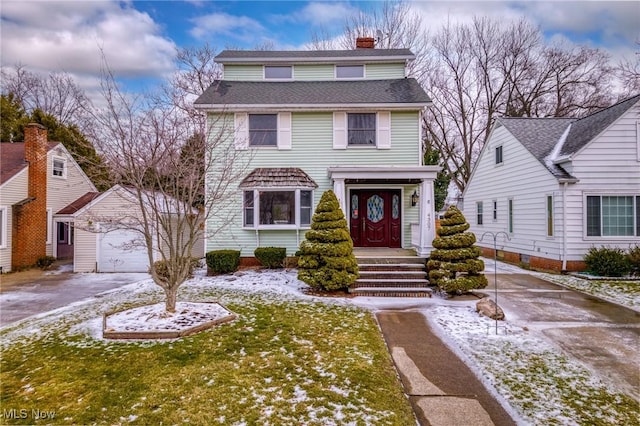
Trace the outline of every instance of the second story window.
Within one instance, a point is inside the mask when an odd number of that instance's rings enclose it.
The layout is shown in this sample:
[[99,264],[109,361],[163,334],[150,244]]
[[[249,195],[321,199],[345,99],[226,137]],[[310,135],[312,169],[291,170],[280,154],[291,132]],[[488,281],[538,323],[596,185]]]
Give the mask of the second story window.
[[277,131],[277,114],[249,114],[249,146],[271,146],[276,147],[278,138]]
[[348,113],[348,145],[365,146],[376,146],[376,113]]
[[264,66],[264,79],[292,79],[292,66]]
[[62,158],[54,157],[52,163],[52,175],[56,177],[65,178],[66,178],[66,162],[64,158]]
[[364,78],[364,65],[336,65],[336,79]]

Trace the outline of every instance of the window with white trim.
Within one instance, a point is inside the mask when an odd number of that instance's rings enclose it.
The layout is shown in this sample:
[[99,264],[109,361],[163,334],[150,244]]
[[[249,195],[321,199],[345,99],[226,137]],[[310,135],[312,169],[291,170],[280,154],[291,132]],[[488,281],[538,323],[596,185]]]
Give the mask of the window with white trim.
[[46,233],[47,231],[46,238],[46,244],[51,244],[52,242],[53,217],[53,211],[51,208],[47,208],[47,214]]
[[293,74],[292,66],[264,66],[264,79],[291,79]]
[[496,165],[504,163],[503,162],[503,147],[502,145],[495,147],[495,163]]
[[52,176],[62,178],[66,178],[67,174],[66,159],[65,159],[61,157],[53,157],[52,162]]
[[348,129],[348,146],[376,146],[376,113],[347,113]]
[[0,248],[5,248],[7,244],[8,226],[8,216],[7,218],[8,211],[7,207],[0,207]]
[[277,127],[278,118],[277,114],[249,114],[249,146],[255,147],[264,146],[271,146],[276,147],[278,140],[278,125]]
[[553,217],[554,213],[553,204],[553,195],[547,195],[546,200],[546,209],[547,237],[553,237],[554,233],[554,221]]
[[482,225],[483,223],[483,203],[484,202],[480,201],[476,203],[476,224],[478,225]]
[[335,74],[337,79],[347,79],[364,78],[364,65],[336,65],[335,70]]
[[640,196],[636,195],[588,195],[586,198],[586,222],[587,224],[586,235],[590,237],[631,237],[640,236]]
[[254,228],[267,229],[271,227],[300,228],[308,228],[311,223],[313,195],[313,191],[304,189],[256,189],[244,191],[243,196],[243,226],[247,228]]

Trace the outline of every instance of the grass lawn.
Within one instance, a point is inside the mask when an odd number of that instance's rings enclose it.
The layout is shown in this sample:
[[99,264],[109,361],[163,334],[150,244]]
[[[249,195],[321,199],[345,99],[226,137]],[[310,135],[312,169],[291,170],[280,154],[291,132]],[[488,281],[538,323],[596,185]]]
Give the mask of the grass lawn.
[[[39,338],[16,338],[3,348],[0,372],[2,423],[19,424],[45,423],[68,424],[114,424],[130,422],[140,424],[323,424],[378,424],[401,425],[415,424],[412,410],[403,392],[384,342],[371,313],[344,304],[280,299],[221,289],[201,289],[182,292],[200,300],[218,300],[240,317],[236,321],[180,340],[158,343],[106,342],[76,331],[106,305],[97,303],[78,311],[71,321],[68,316],[50,323],[51,332],[38,330]],[[36,420],[33,410],[54,412],[55,418]],[[26,412],[26,419],[7,419],[7,411],[16,409],[14,418]],[[12,330],[0,334],[3,340]]]

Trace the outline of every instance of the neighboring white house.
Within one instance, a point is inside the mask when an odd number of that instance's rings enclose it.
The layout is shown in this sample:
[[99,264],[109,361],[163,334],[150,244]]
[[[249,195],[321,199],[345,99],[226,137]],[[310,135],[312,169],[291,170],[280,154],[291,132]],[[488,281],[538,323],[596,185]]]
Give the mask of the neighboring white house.
[[486,255],[493,255],[493,240],[489,233],[503,232],[509,235],[510,241],[501,234],[497,241],[498,255],[511,262],[522,262],[536,268],[559,270],[579,270],[584,268],[583,256],[591,246],[608,246],[626,249],[635,244],[640,244],[640,94],[610,107],[580,119],[562,118],[498,118],[477,162],[463,195],[463,212]]
[[[75,235],[74,272],[147,272],[149,268],[149,259],[144,239],[138,229],[141,229],[141,209],[135,196],[127,188],[117,185],[102,193],[88,193],[58,212],[59,217],[75,223]],[[192,257],[200,258],[204,257],[204,241],[202,236],[193,247]],[[163,233],[157,233],[154,242],[154,247],[162,247],[167,256],[167,245]],[[154,261],[161,258],[160,252],[156,250],[153,257]],[[184,230],[183,235],[188,238],[188,230]],[[178,202],[171,199],[170,203]]]
[[79,194],[96,191],[95,187],[62,143],[48,142],[47,131],[42,125],[30,124],[25,127],[25,142],[3,142],[0,146],[1,165],[0,190],[0,270],[5,273],[14,269],[33,265],[40,257],[47,255],[62,258],[71,258],[73,254],[74,234],[72,224],[55,214],[77,198]]
[[[214,59],[224,67],[224,79],[216,82],[194,103],[197,108],[208,113],[208,138],[222,138],[237,150],[246,151],[251,162],[244,178],[232,184],[238,190],[234,205],[223,216],[236,218],[216,236],[207,240],[206,249],[240,249],[243,257],[252,257],[254,249],[261,246],[286,247],[288,255],[294,255],[310,226],[312,215],[323,192],[331,188],[335,192],[349,225],[355,247],[392,247],[415,248],[419,255],[428,255],[435,232],[433,198],[433,182],[440,167],[422,165],[422,111],[432,103],[419,83],[406,75],[406,64],[415,57],[408,49],[373,49],[373,39],[364,38],[356,50],[298,51],[223,51]],[[221,227],[214,216],[207,224],[209,230]]]

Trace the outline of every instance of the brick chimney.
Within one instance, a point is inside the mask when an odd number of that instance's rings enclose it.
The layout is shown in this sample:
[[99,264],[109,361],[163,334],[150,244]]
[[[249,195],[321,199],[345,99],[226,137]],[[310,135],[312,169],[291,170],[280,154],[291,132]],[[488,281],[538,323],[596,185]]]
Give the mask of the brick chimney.
[[24,128],[24,136],[25,160],[28,164],[28,191],[27,198],[13,206],[14,219],[13,224],[12,253],[12,269],[34,265],[39,257],[46,256],[47,224],[47,160],[48,144],[46,128],[40,124],[30,123]]
[[372,37],[358,37],[356,40],[356,48],[371,48],[371,49],[375,47],[375,39]]

